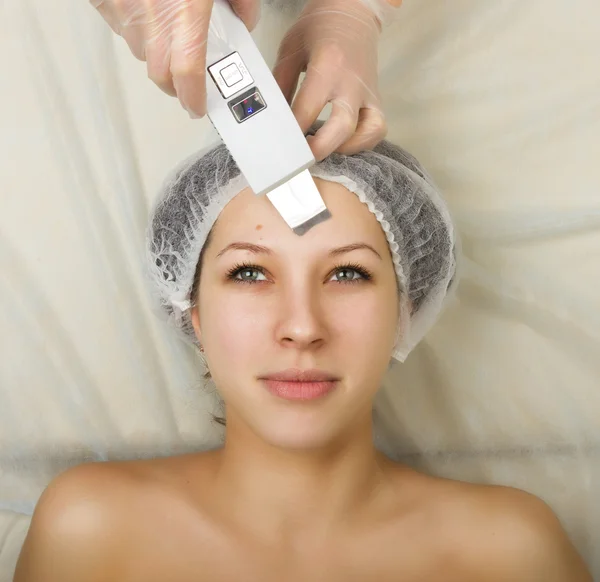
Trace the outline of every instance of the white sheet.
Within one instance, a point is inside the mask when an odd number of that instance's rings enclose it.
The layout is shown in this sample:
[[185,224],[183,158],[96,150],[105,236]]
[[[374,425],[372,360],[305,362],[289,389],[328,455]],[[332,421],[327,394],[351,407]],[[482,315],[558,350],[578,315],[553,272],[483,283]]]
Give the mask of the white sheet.
[[[600,5],[592,0],[546,1],[406,0],[401,20],[385,33],[381,54],[382,86],[392,139],[417,154],[445,191],[461,229],[467,261],[457,302],[408,362],[391,373],[378,402],[382,444],[393,455],[434,473],[468,480],[516,485],[542,497],[552,504],[600,581],[600,482],[600,165],[600,24]],[[163,455],[215,445],[219,435],[208,420],[213,398],[200,390],[199,367],[192,354],[159,325],[150,312],[139,269],[147,209],[165,173],[183,157],[215,138],[207,121],[192,121],[145,79],[144,66],[132,58],[119,39],[114,39],[85,0],[9,0],[0,6],[1,103],[0,230],[0,581],[10,580],[33,507],[46,483],[63,468],[84,460]],[[271,63],[284,19],[268,11],[256,35]]]

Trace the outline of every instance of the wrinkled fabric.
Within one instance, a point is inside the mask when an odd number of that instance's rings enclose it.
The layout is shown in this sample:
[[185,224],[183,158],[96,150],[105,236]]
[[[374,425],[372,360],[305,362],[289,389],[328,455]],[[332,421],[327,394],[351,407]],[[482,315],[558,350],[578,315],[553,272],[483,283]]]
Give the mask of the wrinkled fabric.
[[[600,389],[600,197],[599,35],[600,5],[596,0],[507,2],[405,0],[399,21],[383,31],[380,49],[380,88],[391,141],[402,145],[423,163],[445,196],[463,243],[458,296],[404,364],[392,367],[374,407],[380,447],[394,458],[424,472],[448,478],[518,487],[543,498],[556,513],[600,581]],[[0,158],[0,499],[0,582],[9,582],[34,507],[44,486],[62,470],[82,462],[155,457],[196,451],[220,445],[222,434],[210,415],[223,414],[202,381],[203,370],[194,351],[151,313],[142,269],[149,209],[169,168],[216,138],[207,120],[191,121],[176,100],[165,96],[148,81],[145,68],[84,0],[6,0],[0,9],[0,54],[4,55],[0,142],[6,155]],[[278,45],[292,18],[266,8],[254,36],[269,64],[274,63]]]

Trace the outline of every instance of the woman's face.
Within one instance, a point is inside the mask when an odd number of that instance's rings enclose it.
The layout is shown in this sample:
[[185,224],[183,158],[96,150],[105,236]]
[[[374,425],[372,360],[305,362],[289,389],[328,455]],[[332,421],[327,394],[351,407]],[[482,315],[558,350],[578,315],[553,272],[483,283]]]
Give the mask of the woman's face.
[[[316,179],[316,183],[332,217],[299,237],[291,230],[265,196],[257,196],[247,189],[238,194],[223,210],[213,230],[210,245],[205,249],[198,299],[192,318],[213,378],[226,405],[228,427],[240,424],[273,445],[298,449],[323,446],[371,415],[372,401],[390,361],[398,320],[398,301],[395,273],[386,238],[377,220],[360,200],[341,185]],[[327,390],[321,396],[316,384],[306,385],[301,397],[312,394],[312,399],[297,399],[299,390],[282,393],[286,386],[262,378],[290,369],[322,371],[339,379],[333,384],[319,385]]]

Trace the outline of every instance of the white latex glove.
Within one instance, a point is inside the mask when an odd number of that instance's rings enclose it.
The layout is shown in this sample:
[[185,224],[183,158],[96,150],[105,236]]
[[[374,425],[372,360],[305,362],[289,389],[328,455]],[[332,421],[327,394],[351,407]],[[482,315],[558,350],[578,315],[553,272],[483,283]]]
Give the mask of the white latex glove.
[[[134,55],[139,59],[147,62],[148,77],[167,94],[178,97],[179,101],[192,117],[202,117],[206,112],[206,45],[213,0],[90,0],[91,4],[96,8],[116,33],[125,39]],[[229,0],[234,10],[250,30],[257,24],[260,13],[260,0]]]
[[298,20],[290,29],[282,41],[273,73],[287,99],[291,102],[297,87],[300,74],[305,71],[306,76],[292,104],[292,109],[303,131],[307,131],[316,120],[327,103],[332,103],[331,116],[316,134],[307,138],[316,159],[321,160],[334,151],[349,154],[372,148],[386,136],[387,128],[379,97],[377,60],[378,44],[381,28],[396,12],[401,0],[321,0],[309,0]]

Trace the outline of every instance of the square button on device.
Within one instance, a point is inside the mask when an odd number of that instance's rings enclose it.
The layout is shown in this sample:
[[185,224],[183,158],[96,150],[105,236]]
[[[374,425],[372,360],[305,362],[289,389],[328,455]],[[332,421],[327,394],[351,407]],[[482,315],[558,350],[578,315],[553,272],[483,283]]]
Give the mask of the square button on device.
[[231,87],[243,79],[243,77],[239,69],[235,63],[233,63],[221,70],[220,73],[228,87]]
[[222,96],[227,99],[246,89],[254,84],[253,79],[238,52],[235,52],[208,67],[210,75],[217,86]]

